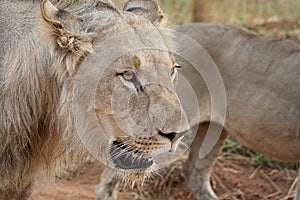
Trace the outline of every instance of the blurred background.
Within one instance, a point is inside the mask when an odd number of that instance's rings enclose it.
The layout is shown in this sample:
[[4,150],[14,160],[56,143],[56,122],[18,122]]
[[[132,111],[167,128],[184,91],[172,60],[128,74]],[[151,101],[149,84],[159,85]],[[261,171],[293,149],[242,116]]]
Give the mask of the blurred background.
[[[178,25],[191,22],[216,22],[231,23],[239,25],[260,33],[274,36],[280,38],[289,38],[294,40],[300,42],[300,0],[157,0],[168,17],[170,25]],[[127,0],[113,0],[120,9]]]

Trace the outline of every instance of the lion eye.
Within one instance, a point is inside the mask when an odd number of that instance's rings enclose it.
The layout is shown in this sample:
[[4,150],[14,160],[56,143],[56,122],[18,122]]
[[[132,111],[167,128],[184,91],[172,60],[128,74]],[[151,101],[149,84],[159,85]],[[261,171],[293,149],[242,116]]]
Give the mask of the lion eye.
[[133,81],[135,78],[136,77],[134,72],[132,71],[126,71],[125,73],[124,71],[123,78],[128,81]]
[[[135,73],[136,72],[134,72],[130,70],[126,71],[122,73],[120,73],[116,74],[119,76],[123,76],[121,77],[127,82],[128,82],[132,83],[137,90],[138,91],[143,91],[143,88]],[[126,83],[123,84],[127,85]]]
[[121,76],[127,81],[131,81],[132,82],[136,80],[136,76],[134,72],[129,70],[122,73],[119,73],[116,75]]

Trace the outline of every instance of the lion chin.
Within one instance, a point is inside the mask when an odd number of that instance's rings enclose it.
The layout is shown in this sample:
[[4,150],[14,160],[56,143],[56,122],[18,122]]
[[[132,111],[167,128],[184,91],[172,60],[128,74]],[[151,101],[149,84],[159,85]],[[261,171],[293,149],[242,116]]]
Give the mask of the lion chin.
[[151,171],[139,172],[129,172],[121,171],[117,170],[115,174],[117,175],[118,179],[122,181],[125,185],[134,186],[136,184],[141,185],[148,180],[151,180],[151,176],[153,179],[154,174],[155,174],[154,172],[150,170]]

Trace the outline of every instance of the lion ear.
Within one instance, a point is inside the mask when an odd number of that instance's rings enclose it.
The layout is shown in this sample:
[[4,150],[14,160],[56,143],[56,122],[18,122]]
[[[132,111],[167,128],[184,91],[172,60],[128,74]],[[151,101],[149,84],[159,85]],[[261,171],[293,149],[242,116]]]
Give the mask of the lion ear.
[[123,10],[126,11],[134,13],[137,15],[143,16],[145,18],[151,21],[153,24],[158,25],[163,21],[164,17],[164,15],[156,1],[152,0],[129,0],[125,5]]
[[64,12],[67,13],[67,11],[61,10],[57,8],[48,0],[43,0],[41,4],[41,9],[42,15],[45,20],[45,21],[54,26],[54,28],[60,29],[64,28],[59,20],[59,14],[60,12]]
[[[49,28],[51,35],[55,37],[57,44],[62,48],[70,50],[75,53],[81,55],[86,52],[92,52],[91,42],[91,38],[89,34],[80,33],[80,30],[76,31],[76,28],[80,22],[80,17],[73,13],[56,7],[48,0],[43,0],[41,4],[41,8],[42,16],[46,22]],[[64,27],[66,27],[73,30],[71,31]]]

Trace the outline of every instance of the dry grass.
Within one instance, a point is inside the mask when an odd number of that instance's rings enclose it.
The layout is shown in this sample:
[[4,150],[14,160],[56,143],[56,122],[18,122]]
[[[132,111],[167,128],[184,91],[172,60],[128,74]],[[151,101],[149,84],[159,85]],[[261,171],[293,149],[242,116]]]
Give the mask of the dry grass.
[[232,23],[252,25],[283,20],[299,20],[300,18],[299,10],[300,6],[300,1],[296,0],[274,0],[270,1],[262,0],[254,0],[250,1],[246,0],[225,0],[221,1],[215,0],[209,0],[211,1],[206,1],[205,6],[206,14],[208,17],[208,21],[213,22],[227,22]]
[[[218,195],[221,200],[226,200],[230,199],[235,200],[254,200],[258,199],[269,200],[292,200],[295,194],[294,189],[295,191],[297,171],[291,170],[276,170],[269,168],[255,165],[246,158],[239,155],[235,155],[221,154],[217,159],[211,175],[211,183],[214,190]],[[160,176],[156,176],[155,179],[148,181],[142,186],[136,186],[133,191],[129,188],[120,187],[120,192],[118,196],[118,200],[151,200],[155,199],[160,200],[193,200],[192,192],[188,188],[182,170],[182,165],[185,161],[186,157],[184,157],[168,167],[159,171]]]

